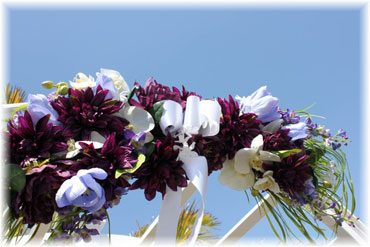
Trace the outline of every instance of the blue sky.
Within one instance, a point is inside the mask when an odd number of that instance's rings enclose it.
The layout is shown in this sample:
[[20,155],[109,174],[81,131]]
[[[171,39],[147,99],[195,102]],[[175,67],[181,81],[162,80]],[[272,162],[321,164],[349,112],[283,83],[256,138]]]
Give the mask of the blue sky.
[[[262,85],[267,85],[270,92],[280,99],[280,106],[284,109],[302,109],[314,103],[311,113],[327,117],[316,121],[325,125],[334,133],[341,128],[345,128],[353,143],[343,149],[346,153],[354,181],[358,203],[357,216],[364,215],[363,192],[361,188],[361,174],[363,170],[361,157],[361,88],[360,9],[303,10],[269,10],[245,9],[231,10],[136,10],[132,9],[98,10],[48,10],[10,9],[9,14],[9,72],[6,79],[13,84],[21,86],[29,93],[49,93],[40,86],[44,80],[63,81],[71,80],[79,72],[93,75],[101,68],[113,69],[121,72],[131,87],[135,81],[144,84],[148,77],[153,76],[158,82],[171,86],[185,85],[187,89],[194,91],[206,98],[242,95],[247,96]],[[222,224],[216,233],[222,236],[254,205],[253,199],[249,204],[243,193],[234,191],[220,185],[217,179],[219,172],[210,176],[205,210],[216,216]],[[142,225],[150,221],[159,211],[161,199],[159,195],[151,202],[147,202],[142,191],[133,191],[122,198],[121,204],[110,211],[114,234],[127,234],[136,229],[136,220]],[[255,237],[259,239],[275,238],[265,219],[243,238]]]

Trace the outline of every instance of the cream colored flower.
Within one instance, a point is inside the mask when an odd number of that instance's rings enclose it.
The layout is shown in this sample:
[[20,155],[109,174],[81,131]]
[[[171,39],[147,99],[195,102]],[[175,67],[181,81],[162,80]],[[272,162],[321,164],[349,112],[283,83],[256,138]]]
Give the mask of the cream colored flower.
[[255,177],[254,173],[251,169],[250,172],[244,174],[242,173],[238,173],[235,169],[234,167],[235,163],[235,159],[231,160],[226,160],[223,164],[223,168],[221,169],[221,173],[218,178],[220,183],[229,187],[234,190],[241,191],[245,190],[253,186],[253,185],[255,181]]
[[96,85],[96,83],[93,77],[91,76],[89,76],[89,77],[82,73],[78,73],[74,78],[73,81],[70,81],[70,84],[73,89],[85,89],[89,87],[95,87]]
[[264,172],[264,170],[262,166],[263,162],[267,162],[271,161],[280,162],[280,157],[274,154],[263,150],[263,137],[261,134],[254,138],[251,144],[251,148],[245,148],[241,149],[236,153],[235,158],[235,170],[240,173],[244,173],[245,174],[249,172],[252,167],[254,170]]
[[253,188],[257,190],[267,190],[267,189],[275,193],[279,193],[280,191],[279,185],[278,185],[273,177],[273,171],[266,171],[263,175],[263,177],[257,180],[258,181],[254,184]]

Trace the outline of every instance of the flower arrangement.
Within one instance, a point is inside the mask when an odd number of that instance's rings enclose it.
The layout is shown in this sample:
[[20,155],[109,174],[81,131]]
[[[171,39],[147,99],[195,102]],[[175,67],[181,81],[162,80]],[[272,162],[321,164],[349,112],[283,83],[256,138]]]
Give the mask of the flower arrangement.
[[[8,122],[6,131],[8,151],[6,159],[6,165],[10,174],[8,181],[9,193],[6,236],[9,241],[41,223],[50,225],[49,241],[71,242],[80,240],[89,241],[92,235],[97,235],[100,231],[90,226],[108,218],[107,209],[118,204],[121,197],[133,190],[142,189],[147,200],[153,200],[159,191],[163,198],[172,196],[192,182],[203,197],[208,176],[220,169],[219,180],[221,184],[263,200],[263,193],[270,193],[281,210],[268,206],[282,233],[281,240],[285,241],[290,228],[280,212],[285,213],[310,241],[312,240],[302,222],[309,225],[320,234],[325,235],[316,224],[324,215],[333,218],[339,226],[345,222],[353,226],[353,219],[346,213],[351,194],[352,212],[355,204],[350,173],[346,171],[346,158],[340,147],[350,142],[343,129],[333,136],[322,126],[315,124],[306,109],[298,111],[279,109],[279,100],[268,92],[265,85],[247,97],[204,99],[195,93],[168,87],[150,78],[143,87],[136,82],[131,90],[118,71],[101,69],[96,79],[79,72],[69,84],[46,81],[41,84],[46,89],[57,88],[47,96],[38,94],[28,96],[28,101],[22,108],[17,108]],[[307,214],[311,214],[315,217],[310,220]],[[202,206],[199,218],[204,214]],[[197,172],[202,175],[195,178]],[[163,219],[162,226],[167,222]]]

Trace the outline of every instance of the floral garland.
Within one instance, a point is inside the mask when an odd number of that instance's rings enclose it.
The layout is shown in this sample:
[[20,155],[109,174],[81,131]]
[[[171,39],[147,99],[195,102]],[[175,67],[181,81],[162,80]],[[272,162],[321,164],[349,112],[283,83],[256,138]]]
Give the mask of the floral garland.
[[[50,81],[43,82],[42,86],[48,89],[57,88],[47,96],[41,95],[29,95],[27,104],[21,109],[16,109],[7,126],[8,153],[6,162],[10,172],[8,210],[7,216],[8,228],[6,236],[9,241],[29,229],[42,223],[50,225],[51,233],[48,241],[60,241],[69,242],[81,239],[88,241],[100,232],[92,226],[107,218],[107,209],[119,203],[121,197],[133,190],[142,189],[147,200],[152,200],[158,192],[164,196],[188,185],[190,175],[184,166],[186,156],[205,157],[208,176],[220,169],[219,182],[234,190],[245,191],[262,200],[264,192],[270,193],[289,218],[304,221],[320,234],[324,235],[315,222],[325,216],[331,216],[340,226],[344,221],[353,226],[351,216],[346,213],[351,193],[354,206],[353,187],[349,173],[346,169],[345,155],[340,148],[342,144],[346,145],[350,141],[342,129],[332,136],[327,129],[314,123],[307,109],[300,111],[279,109],[279,99],[271,95],[264,85],[248,97],[222,98],[203,100],[196,93],[165,86],[150,78],[142,88],[136,81],[132,91],[118,71],[101,69],[96,79],[79,72],[69,85],[64,82],[56,84]],[[189,106],[195,100],[199,106],[202,101],[215,107],[214,122],[201,120],[193,131],[180,121],[180,127],[176,128],[174,123],[164,124],[167,115],[171,114],[172,106],[180,114],[194,114],[194,109]],[[270,210],[284,236],[289,230],[281,215],[270,206]],[[306,228],[298,226],[308,239]],[[314,220],[308,220],[306,213],[314,215]],[[208,133],[205,128],[213,128]]]

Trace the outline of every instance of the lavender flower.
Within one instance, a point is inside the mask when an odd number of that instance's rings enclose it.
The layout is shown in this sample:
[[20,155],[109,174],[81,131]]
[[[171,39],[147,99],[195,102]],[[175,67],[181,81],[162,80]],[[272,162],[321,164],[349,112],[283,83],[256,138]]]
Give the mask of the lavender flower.
[[28,102],[27,109],[31,117],[34,124],[35,125],[42,118],[46,115],[50,114],[49,121],[49,122],[56,126],[59,126],[63,124],[57,120],[59,116],[58,112],[52,108],[52,107],[49,100],[45,95],[39,94],[29,94],[28,98]]
[[290,124],[283,127],[282,129],[289,129],[288,137],[289,135],[292,139],[291,141],[293,142],[299,139],[303,139],[307,137],[308,135],[308,129],[305,123],[301,122],[300,123],[294,124]]
[[265,123],[275,120],[280,118],[280,114],[278,111],[279,98],[273,97],[267,90],[267,86],[263,86],[257,90],[251,95],[247,97],[242,97],[236,96],[235,98],[240,101],[241,112],[245,114],[248,113],[253,113],[257,115],[259,120]]
[[58,191],[56,195],[56,200],[58,207],[64,207],[70,205],[74,205],[82,208],[92,212],[99,210],[104,204],[106,200],[104,190],[94,179],[104,180],[107,176],[107,173],[103,170],[99,168],[91,168],[93,169],[86,170],[82,169],[78,171],[77,175],[65,181],[61,186]]

